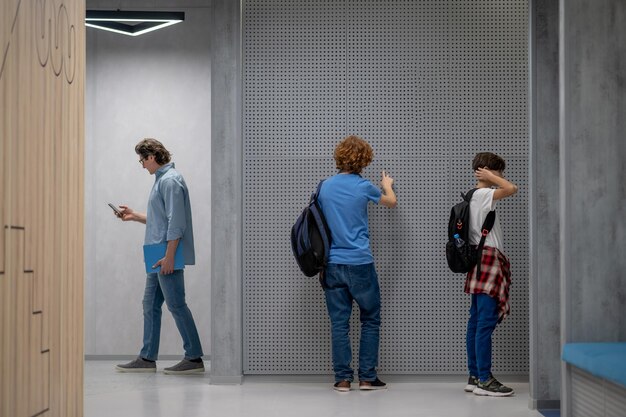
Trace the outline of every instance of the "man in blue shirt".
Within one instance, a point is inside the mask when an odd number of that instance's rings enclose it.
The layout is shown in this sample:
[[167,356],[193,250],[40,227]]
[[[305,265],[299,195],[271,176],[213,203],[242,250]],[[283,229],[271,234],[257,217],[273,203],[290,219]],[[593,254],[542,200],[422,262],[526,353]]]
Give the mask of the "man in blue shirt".
[[337,145],[334,156],[339,173],[325,180],[321,188],[318,200],[331,233],[332,240],[327,267],[324,272],[324,286],[327,308],[331,322],[333,367],[335,374],[334,390],[349,391],[353,380],[353,370],[351,366],[352,353],[349,336],[349,324],[353,300],[358,304],[360,310],[361,330],[358,373],[360,390],[386,389],[386,384],[378,379],[376,368],[378,363],[380,316],[380,289],[369,242],[367,206],[370,201],[388,207],[395,207],[398,201],[392,188],[393,180],[383,170],[381,184],[383,192],[359,174],[373,159],[372,147],[365,141],[355,136],[349,136]]
[[183,360],[174,366],[164,369],[165,374],[191,374],[204,372],[202,348],[193,317],[185,301],[184,276],[184,269],[174,270],[174,256],[180,243],[185,265],[195,265],[195,258],[190,200],[187,186],[182,176],[176,170],[170,154],[160,142],[154,139],[144,139],[136,145],[135,150],[140,157],[139,163],[156,179],[149,197],[147,214],[137,212],[126,206],[121,205],[121,215],[117,215],[124,221],[136,221],[146,225],[145,244],[149,245],[167,242],[166,255],[151,268],[161,267],[160,272],[147,274],[145,291],[143,300],[144,326],[143,346],[137,359],[125,364],[116,365],[116,370],[123,372],[155,372],[160,340],[161,318],[161,308],[164,301],[171,312],[182,338],[185,355]]

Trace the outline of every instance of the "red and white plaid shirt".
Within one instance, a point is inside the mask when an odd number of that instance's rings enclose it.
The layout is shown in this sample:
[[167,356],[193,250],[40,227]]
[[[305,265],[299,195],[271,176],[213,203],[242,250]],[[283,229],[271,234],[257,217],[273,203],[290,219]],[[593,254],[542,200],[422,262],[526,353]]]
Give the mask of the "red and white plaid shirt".
[[481,264],[480,277],[476,277],[476,265],[467,275],[465,285],[465,293],[472,294],[484,293],[496,299],[498,303],[499,323],[510,314],[509,295],[509,289],[511,281],[510,275],[510,263],[506,256],[496,248],[484,245]]

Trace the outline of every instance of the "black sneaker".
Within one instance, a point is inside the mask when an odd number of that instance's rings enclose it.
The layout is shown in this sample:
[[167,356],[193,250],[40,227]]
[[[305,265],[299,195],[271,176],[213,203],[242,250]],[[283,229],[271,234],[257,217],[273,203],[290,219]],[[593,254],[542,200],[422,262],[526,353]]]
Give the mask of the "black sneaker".
[[478,385],[473,391],[474,395],[500,397],[509,396],[514,393],[513,389],[502,384],[498,381],[492,375],[487,381],[483,382],[478,381]]
[[464,389],[465,392],[473,392],[476,387],[477,387],[479,380],[478,378],[473,376],[469,376],[467,384]]
[[147,361],[140,357],[139,357],[134,360],[128,363],[124,364],[119,364],[114,368],[120,372],[134,372],[132,373],[141,372],[156,372],[156,363],[153,361]]
[[359,384],[359,389],[362,390],[378,390],[387,389],[387,385],[383,382],[377,378],[373,381],[360,381]]

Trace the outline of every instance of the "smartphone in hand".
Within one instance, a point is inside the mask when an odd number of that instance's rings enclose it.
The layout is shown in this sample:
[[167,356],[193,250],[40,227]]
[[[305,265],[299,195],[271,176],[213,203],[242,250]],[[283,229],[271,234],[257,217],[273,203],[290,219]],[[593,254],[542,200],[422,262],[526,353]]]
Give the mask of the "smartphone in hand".
[[121,218],[123,215],[122,211],[117,207],[111,203],[108,203],[109,207],[114,211],[117,216]]

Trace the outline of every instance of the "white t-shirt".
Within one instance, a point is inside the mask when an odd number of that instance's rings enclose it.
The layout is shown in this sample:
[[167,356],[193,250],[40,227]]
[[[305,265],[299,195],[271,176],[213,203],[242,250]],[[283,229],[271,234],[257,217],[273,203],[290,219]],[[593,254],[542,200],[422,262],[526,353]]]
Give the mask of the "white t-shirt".
[[[482,226],[489,211],[494,210],[497,201],[493,199],[495,189],[489,188],[479,188],[474,193],[470,202],[470,225],[469,234],[470,244],[478,245],[480,241],[482,233]],[[499,217],[496,212],[495,222],[493,227],[487,236],[484,245],[494,247],[504,253],[502,232],[499,221]]]

